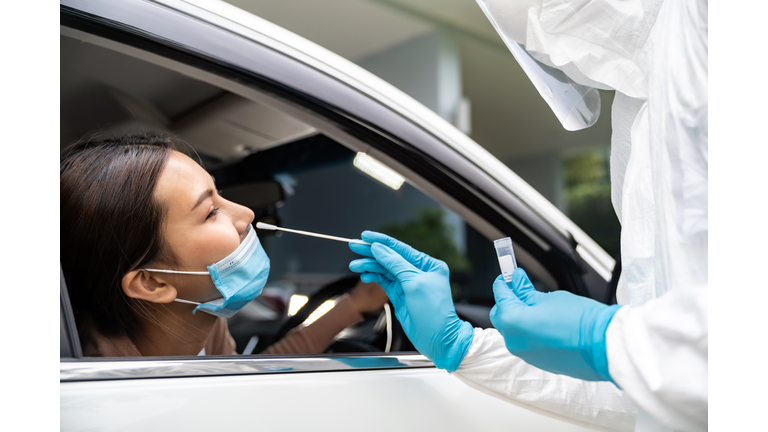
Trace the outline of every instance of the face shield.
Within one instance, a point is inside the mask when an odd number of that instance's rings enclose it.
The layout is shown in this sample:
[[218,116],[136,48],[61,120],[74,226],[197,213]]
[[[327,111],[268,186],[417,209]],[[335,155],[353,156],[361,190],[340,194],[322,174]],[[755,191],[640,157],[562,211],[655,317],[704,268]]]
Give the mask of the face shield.
[[544,64],[536,60],[518,43],[502,30],[487,4],[487,0],[476,0],[478,4],[516,60],[542,97],[550,107],[564,128],[569,131],[577,131],[593,125],[598,119],[601,106],[599,93],[597,89],[576,83],[559,70]]

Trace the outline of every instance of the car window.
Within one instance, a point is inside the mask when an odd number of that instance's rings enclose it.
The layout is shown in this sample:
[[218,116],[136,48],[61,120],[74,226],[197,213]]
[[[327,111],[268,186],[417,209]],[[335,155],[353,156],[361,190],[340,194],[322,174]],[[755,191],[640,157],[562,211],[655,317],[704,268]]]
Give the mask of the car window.
[[[190,144],[189,152],[213,175],[224,197],[253,209],[256,220],[300,230],[358,239],[363,229],[387,233],[414,247],[446,262],[451,270],[451,287],[458,314],[478,327],[490,327],[488,313],[493,304],[492,281],[500,273],[489,230],[459,214],[454,203],[439,198],[418,175],[403,173],[404,181],[397,189],[386,185],[354,165],[360,144],[331,137],[324,129],[322,118],[313,124],[268,103],[244,98],[203,80],[196,79],[122,53],[61,36],[61,146],[95,130],[113,133],[155,130],[172,132]],[[229,320],[228,326],[239,354],[265,353],[269,347],[328,313],[343,294],[357,287],[357,276],[348,270],[349,262],[357,257],[345,243],[271,231],[258,232],[271,262],[271,273],[262,295]],[[345,327],[325,351],[331,353],[409,351],[414,348],[404,337],[392,341],[399,325],[385,308],[363,314],[363,320]],[[534,285],[543,292],[557,288],[553,278],[525,250],[516,249],[521,265],[528,264]]]

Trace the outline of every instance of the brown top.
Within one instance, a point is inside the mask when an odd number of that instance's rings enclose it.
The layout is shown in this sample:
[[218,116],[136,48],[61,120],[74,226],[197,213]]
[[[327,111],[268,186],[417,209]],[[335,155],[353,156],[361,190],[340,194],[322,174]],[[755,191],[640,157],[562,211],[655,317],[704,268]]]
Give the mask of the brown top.
[[[93,326],[88,326],[87,331],[87,337],[82,340],[83,348],[83,355],[87,357],[141,357],[142,355],[131,339],[125,333],[114,336],[106,336],[95,330]],[[206,355],[226,355],[235,354],[234,348],[235,343],[228,330],[226,319],[220,317],[216,321],[204,347]]]
[[[310,325],[292,330],[282,339],[265,350],[263,354],[302,354],[321,353],[328,347],[338,333],[345,328],[362,320],[361,316],[354,307],[351,296],[346,294],[340,297],[334,308],[329,311]],[[100,333],[92,326],[87,326],[85,338],[81,340],[83,347],[83,355],[87,357],[141,357],[139,350],[126,334],[115,336],[105,336]],[[205,347],[205,355],[228,355],[235,354],[235,343],[228,330],[226,318],[218,318],[210,334]]]

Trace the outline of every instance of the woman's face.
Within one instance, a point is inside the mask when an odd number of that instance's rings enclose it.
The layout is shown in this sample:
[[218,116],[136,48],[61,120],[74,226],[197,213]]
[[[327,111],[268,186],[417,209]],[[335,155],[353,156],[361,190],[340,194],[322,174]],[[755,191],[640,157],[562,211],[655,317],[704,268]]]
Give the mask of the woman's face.
[[[227,200],[219,196],[212,177],[199,165],[182,153],[173,151],[159,179],[155,192],[156,199],[165,206],[167,213],[162,231],[167,245],[178,259],[178,270],[191,271],[206,271],[208,266],[221,260],[233,252],[246,237],[246,230],[254,218],[254,213],[250,209]],[[177,298],[199,302],[204,302],[221,297],[210,276],[174,274],[162,275],[178,289]]]

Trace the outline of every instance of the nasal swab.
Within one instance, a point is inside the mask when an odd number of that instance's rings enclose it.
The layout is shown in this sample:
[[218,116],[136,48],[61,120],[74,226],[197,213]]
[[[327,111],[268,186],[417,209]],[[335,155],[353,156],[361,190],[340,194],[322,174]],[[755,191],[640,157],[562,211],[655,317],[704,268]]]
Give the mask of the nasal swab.
[[276,230],[299,234],[309,236],[350,243],[355,243],[367,245],[371,245],[372,244],[361,240],[351,239],[340,237],[297,230],[290,229],[279,227],[274,225],[261,222],[257,222],[256,228],[260,229],[269,230]]

